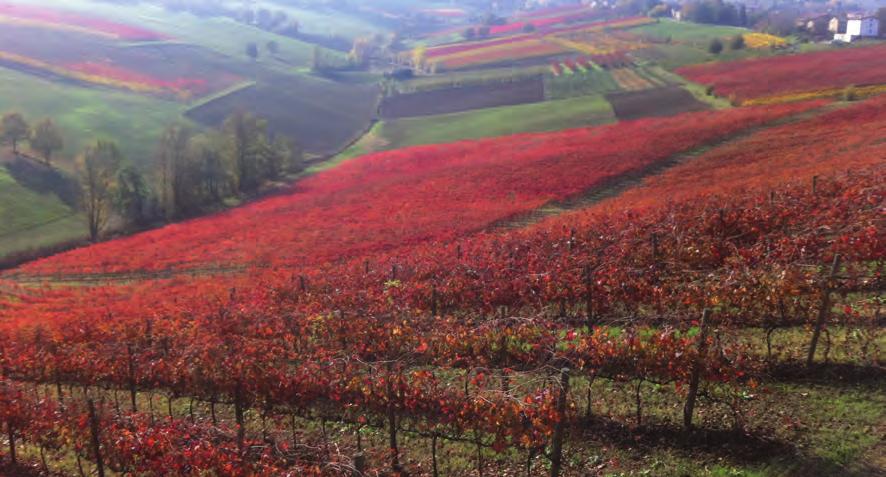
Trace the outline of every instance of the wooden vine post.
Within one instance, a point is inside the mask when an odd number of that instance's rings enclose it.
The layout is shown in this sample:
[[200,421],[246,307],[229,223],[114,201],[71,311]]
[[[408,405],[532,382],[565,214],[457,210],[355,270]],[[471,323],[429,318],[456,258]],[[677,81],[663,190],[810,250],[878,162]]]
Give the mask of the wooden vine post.
[[133,413],[137,412],[137,402],[136,373],[133,348],[132,344],[127,344],[127,356],[128,382],[129,388],[131,409]]
[[822,297],[818,315],[814,327],[813,334],[809,348],[806,365],[810,367],[813,363],[818,342],[824,325],[830,313],[832,304],[831,301],[831,283],[835,277],[839,268],[841,258],[839,254],[835,254],[830,271],[827,279],[822,282],[821,287]]
[[389,449],[391,456],[391,468],[395,473],[400,471],[399,457],[398,436],[397,419],[394,401],[395,397],[395,392],[393,384],[394,376],[394,369],[393,362],[389,361],[386,366],[387,370],[388,419],[389,429]]
[[703,360],[706,353],[707,345],[708,322],[710,317],[710,309],[704,309],[699,326],[700,328],[698,344],[698,355],[691,371],[688,393],[683,411],[684,427],[687,431],[691,430],[701,371],[704,364]]
[[91,438],[91,443],[97,471],[99,477],[105,477],[104,465],[100,445],[99,424],[94,404],[92,399],[87,399],[87,404]]
[[235,419],[237,427],[237,440],[238,450],[241,455],[244,453],[245,431],[245,421],[243,399],[243,391],[241,382],[238,380],[235,387],[234,396]]
[[569,369],[564,367],[560,371],[559,390],[557,405],[558,420],[555,427],[552,439],[550,461],[551,459],[551,477],[559,477],[561,471],[562,463],[563,444],[566,425],[566,415],[567,401],[569,389]]
[[584,270],[585,286],[585,296],[587,316],[587,325],[589,329],[593,326],[594,322],[593,290],[593,272],[590,265],[586,265]]
[[354,472],[354,477],[363,477],[366,472],[367,462],[365,454],[361,451],[357,452],[354,456],[353,460]]
[[11,462],[14,467],[17,463],[16,451],[15,428],[11,419],[7,421],[7,428],[9,444],[10,456]]

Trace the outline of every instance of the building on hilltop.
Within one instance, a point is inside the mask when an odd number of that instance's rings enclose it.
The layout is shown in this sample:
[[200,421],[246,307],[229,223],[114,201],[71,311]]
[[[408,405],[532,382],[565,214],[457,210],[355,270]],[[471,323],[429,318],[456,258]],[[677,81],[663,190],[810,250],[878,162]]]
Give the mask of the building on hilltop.
[[839,34],[846,33],[847,20],[845,16],[835,16],[829,21],[828,32],[835,34]]
[[846,23],[846,29],[845,33],[837,33],[833,36],[835,41],[851,42],[860,38],[871,37],[875,37],[879,36],[879,18],[872,16],[863,16],[855,18],[849,18]]

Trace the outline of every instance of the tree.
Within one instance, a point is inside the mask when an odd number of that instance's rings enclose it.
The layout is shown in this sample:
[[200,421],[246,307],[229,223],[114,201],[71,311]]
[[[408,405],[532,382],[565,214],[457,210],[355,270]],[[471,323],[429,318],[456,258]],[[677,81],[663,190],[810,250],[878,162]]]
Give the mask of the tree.
[[192,137],[188,147],[190,162],[196,165],[196,176],[199,181],[200,204],[221,202],[224,195],[228,193],[228,185],[230,181],[230,176],[224,164],[222,147],[224,139],[217,133],[206,133]]
[[160,139],[156,155],[160,177],[159,190],[160,207],[166,219],[171,220],[189,208],[186,196],[190,185],[187,180],[188,159],[187,154],[187,146],[192,133],[188,128],[176,124],[166,129]]
[[709,52],[713,54],[718,55],[723,51],[724,46],[721,40],[714,38],[710,43],[708,48]]
[[666,4],[659,4],[651,8],[647,13],[647,15],[653,18],[660,18],[669,16],[670,12],[670,6]]
[[530,22],[528,22],[523,26],[522,31],[525,33],[531,33],[536,31],[536,28],[534,24]]
[[61,132],[50,118],[46,118],[41,121],[34,127],[30,141],[32,147],[41,153],[47,166],[51,164],[51,157],[54,152],[63,149],[64,144]]
[[276,55],[279,51],[279,45],[277,41],[272,40],[267,42],[266,47],[268,51],[271,55]]
[[730,48],[733,50],[740,50],[745,48],[745,40],[743,34],[738,34],[733,37],[730,41]]
[[477,36],[481,38],[485,38],[489,36],[491,32],[491,30],[489,26],[484,25],[484,26],[479,27],[477,30]]
[[4,115],[0,124],[2,127],[2,138],[4,142],[12,143],[13,153],[18,154],[17,146],[19,141],[29,138],[30,129],[28,125],[21,113],[13,112]]
[[250,114],[242,112],[237,112],[228,117],[223,125],[222,132],[225,144],[225,153],[232,167],[232,173],[236,187],[239,192],[246,192],[254,190],[259,186],[262,180],[261,167],[262,151],[263,142],[267,141],[266,129],[267,125],[265,121],[261,120]]
[[476,29],[472,27],[468,27],[463,31],[462,35],[464,39],[470,41],[475,39],[477,35],[477,33]]
[[246,45],[246,54],[254,61],[256,61],[259,55],[259,52],[257,44],[253,42],[250,43]]
[[748,26],[748,17],[746,4],[742,3],[739,8],[738,17],[738,22],[739,26]]
[[370,40],[364,37],[355,38],[353,42],[352,47],[348,55],[348,58],[351,63],[356,66],[365,66],[368,62],[369,56],[373,46]]
[[269,146],[265,158],[265,174],[268,179],[277,179],[286,172],[291,171],[296,167],[295,163],[294,150],[292,143],[283,136],[277,135]]
[[426,61],[427,49],[424,45],[420,45],[412,50],[412,62],[414,69],[419,70],[423,68]]
[[114,205],[118,213],[131,225],[144,225],[147,221],[146,209],[150,195],[150,191],[142,173],[132,165],[127,165],[118,172],[114,196]]
[[96,144],[88,148],[77,160],[77,171],[81,189],[81,205],[87,217],[90,238],[93,242],[97,241],[107,222],[115,190],[115,183],[122,160],[122,156],[116,144],[110,141],[98,140]]

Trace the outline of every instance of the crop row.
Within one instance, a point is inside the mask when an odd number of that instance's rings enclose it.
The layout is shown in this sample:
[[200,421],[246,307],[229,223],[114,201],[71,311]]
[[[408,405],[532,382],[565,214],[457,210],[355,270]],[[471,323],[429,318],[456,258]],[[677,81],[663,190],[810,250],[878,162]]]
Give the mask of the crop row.
[[456,143],[443,146],[425,146],[369,155],[299,182],[291,193],[217,215],[181,223],[124,239],[104,243],[35,262],[13,273],[50,275],[72,273],[135,272],[208,267],[223,263],[238,265],[271,264],[299,266],[343,260],[430,241],[447,241],[485,228],[495,222],[532,210],[551,201],[562,200],[609,181],[668,159],[672,155],[809,108],[816,104],[793,104],[761,109],[749,108],[688,114],[676,117],[651,119],[593,128]]
[[188,97],[205,92],[206,81],[198,79],[181,79],[173,81],[162,80],[139,72],[106,64],[94,63],[83,63],[64,65],[56,65],[38,59],[0,50],[0,62],[12,63],[20,67],[42,71],[65,78],[95,85],[106,86],[130,91],[138,93],[155,94],[171,94],[181,97]]
[[[478,42],[465,42],[452,45],[445,45],[429,49],[426,54],[429,62],[436,64],[440,67],[454,69],[556,55],[575,50],[591,54],[610,53],[617,46],[622,50],[634,48],[631,43],[623,40],[615,40],[599,33],[613,29],[628,28],[648,23],[650,18],[630,18],[590,23],[560,28],[554,28],[536,33],[515,35]],[[581,42],[570,40],[569,36],[589,37],[588,41]]]
[[766,58],[704,64],[679,68],[677,72],[693,81],[712,86],[717,95],[733,96],[740,101],[777,95],[788,95],[837,88],[844,88],[851,85],[866,86],[886,83],[886,45],[875,46],[779,56]]
[[156,41],[169,39],[166,36],[141,28],[91,17],[68,11],[51,9],[49,8],[5,3],[0,5],[0,22],[13,22],[18,24],[33,25],[38,27],[59,29],[109,37],[129,41]]

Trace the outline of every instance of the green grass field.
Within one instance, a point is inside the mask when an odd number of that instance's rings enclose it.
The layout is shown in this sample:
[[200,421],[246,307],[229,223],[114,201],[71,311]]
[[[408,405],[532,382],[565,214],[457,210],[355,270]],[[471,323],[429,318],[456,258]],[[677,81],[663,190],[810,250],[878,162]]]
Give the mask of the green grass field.
[[439,74],[428,76],[421,76],[408,80],[397,82],[395,89],[400,93],[408,93],[453,87],[511,81],[548,73],[550,68],[546,65],[538,65],[534,66],[514,67],[503,67],[463,71],[449,71]]
[[85,238],[86,229],[82,215],[74,211],[54,195],[38,193],[19,184],[8,172],[5,166],[0,166],[0,258],[8,254],[51,245],[58,243]]
[[[53,0],[48,2],[43,0],[15,0],[20,3],[31,3],[45,7],[49,6],[73,10],[110,20],[143,27],[171,36],[177,41],[201,46],[244,62],[249,61],[245,54],[245,47],[251,41],[263,46],[272,39],[278,43],[280,49],[277,56],[282,62],[270,58],[265,55],[260,56],[258,62],[267,67],[292,70],[308,67],[311,61],[314,47],[307,43],[268,32],[225,18],[201,18],[188,13],[174,12],[155,5],[145,3],[131,4],[117,4],[87,0]],[[342,54],[327,50],[327,54],[337,56]]]
[[687,22],[679,22],[667,19],[662,19],[661,21],[629,29],[630,33],[631,32],[663,39],[669,38],[675,42],[691,42],[708,40],[715,37],[723,38],[739,34],[748,33],[747,29],[738,27],[719,25],[710,25]]
[[332,35],[345,37],[351,39],[371,35],[378,33],[387,34],[391,33],[388,29],[371,23],[362,18],[337,10],[333,11],[329,9],[312,10],[289,4],[283,0],[260,0],[254,3],[255,7],[267,9],[271,11],[283,11],[291,18],[299,20],[300,32],[317,35]]
[[602,96],[586,96],[581,98],[485,109],[459,113],[413,118],[408,118],[385,122],[381,129],[381,135],[390,142],[387,148],[396,148],[414,145],[443,143],[466,139],[472,139],[528,132],[541,132],[608,123],[615,121],[611,106]]
[[20,111],[32,122],[44,117],[52,117],[62,129],[66,145],[60,156],[73,157],[98,138],[114,139],[125,155],[136,164],[144,164],[152,156],[156,141],[165,127],[173,122],[182,120],[183,105],[150,97],[137,95],[104,88],[89,88],[49,81],[8,69],[0,68],[0,112]]
[[[637,34],[650,36],[661,39],[671,39],[669,43],[656,45],[652,48],[633,52],[632,56],[648,62],[653,62],[667,69],[673,69],[688,65],[716,61],[731,61],[741,59],[774,55],[777,52],[769,48],[730,50],[729,39],[738,35],[748,33],[748,29],[730,26],[701,24],[664,19],[659,22],[630,29],[629,31]],[[718,56],[707,51],[711,41],[716,38],[721,39],[725,47]]]
[[529,132],[542,132],[610,123],[616,121],[611,105],[600,95],[592,95],[579,98],[475,110],[459,113],[400,119],[378,123],[359,141],[330,161],[309,169],[311,173],[331,167],[354,157],[380,151],[418,145],[436,144]]

